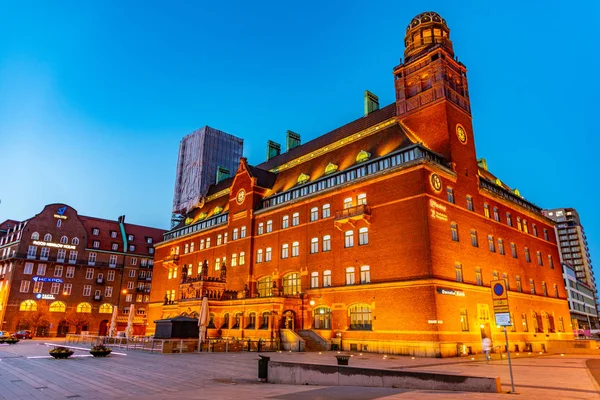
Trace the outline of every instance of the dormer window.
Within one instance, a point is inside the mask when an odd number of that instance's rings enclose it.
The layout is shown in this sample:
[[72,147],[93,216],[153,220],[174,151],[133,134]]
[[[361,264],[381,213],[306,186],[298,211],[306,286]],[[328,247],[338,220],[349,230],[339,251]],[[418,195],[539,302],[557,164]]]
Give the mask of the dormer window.
[[216,215],[221,213],[223,209],[222,207],[218,206],[216,206],[213,212],[213,215]]
[[309,181],[310,177],[310,176],[304,173],[301,173],[298,178],[297,180],[297,184],[301,185]]
[[495,183],[496,185],[501,186],[502,186],[502,182],[497,178],[496,177]]
[[198,220],[202,220],[206,218],[207,216],[207,214],[203,212],[198,216]]
[[370,159],[371,155],[370,153],[364,150],[361,150],[356,157],[356,162],[359,163],[366,161]]
[[325,170],[325,174],[327,175],[338,171],[338,166],[330,162],[326,167]]

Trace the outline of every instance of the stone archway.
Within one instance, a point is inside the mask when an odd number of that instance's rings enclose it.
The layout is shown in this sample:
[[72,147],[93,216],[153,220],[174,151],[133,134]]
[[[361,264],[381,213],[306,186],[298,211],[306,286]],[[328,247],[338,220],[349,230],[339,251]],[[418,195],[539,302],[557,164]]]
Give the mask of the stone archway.
[[287,310],[283,312],[281,319],[281,329],[287,329],[294,330],[295,328],[295,321],[296,313],[292,310]]

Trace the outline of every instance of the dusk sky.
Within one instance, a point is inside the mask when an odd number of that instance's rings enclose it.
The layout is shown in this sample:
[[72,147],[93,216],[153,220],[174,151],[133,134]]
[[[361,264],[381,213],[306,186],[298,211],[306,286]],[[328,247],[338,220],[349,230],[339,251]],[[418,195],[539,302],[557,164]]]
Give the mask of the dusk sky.
[[596,17],[600,12],[600,2],[522,1],[494,2],[399,1],[203,2],[104,1],[100,2],[4,2],[0,7],[0,140],[3,170],[0,188],[0,220],[31,218],[49,203],[60,202],[73,206],[81,214],[114,219],[125,213],[128,222],[165,228],[169,226],[178,147],[182,137],[205,124],[243,138],[250,164],[264,161],[267,138],[284,144],[286,129],[301,133],[303,143],[363,115],[363,90],[377,93],[383,106],[394,101],[392,69],[403,55],[404,30],[414,15],[424,11],[438,11],[449,25],[456,55],[467,67],[478,157],[486,157],[490,170],[529,200],[543,208],[574,207],[580,212],[593,257],[600,257],[600,219],[595,211],[600,193],[595,164],[600,141],[598,127],[600,58]]

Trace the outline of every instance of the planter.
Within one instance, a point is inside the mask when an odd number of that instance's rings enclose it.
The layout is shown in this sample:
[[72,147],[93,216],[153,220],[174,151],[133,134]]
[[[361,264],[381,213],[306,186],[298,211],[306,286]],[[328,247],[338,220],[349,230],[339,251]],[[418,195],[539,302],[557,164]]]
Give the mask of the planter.
[[90,354],[91,354],[95,357],[105,357],[109,355],[109,354],[113,351],[109,349],[107,350],[90,350]]
[[50,353],[50,355],[56,359],[66,359],[70,357],[70,356],[74,354],[74,351],[70,351],[66,352],[58,352]]
[[335,356],[337,360],[337,364],[340,365],[348,365],[348,364],[350,357],[351,356],[345,355],[339,355]]

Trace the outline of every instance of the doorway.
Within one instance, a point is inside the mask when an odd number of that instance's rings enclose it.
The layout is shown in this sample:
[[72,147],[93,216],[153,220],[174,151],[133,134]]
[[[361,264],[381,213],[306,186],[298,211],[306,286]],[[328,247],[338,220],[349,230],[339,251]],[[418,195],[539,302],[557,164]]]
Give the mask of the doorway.
[[100,323],[99,327],[99,331],[98,335],[101,336],[106,336],[108,331],[108,320],[102,320]]
[[281,328],[283,329],[287,329],[294,330],[295,328],[295,312],[291,310],[288,310],[283,313],[282,318]]
[[64,337],[68,334],[69,326],[67,321],[65,320],[63,320],[59,322],[57,329],[57,337]]

